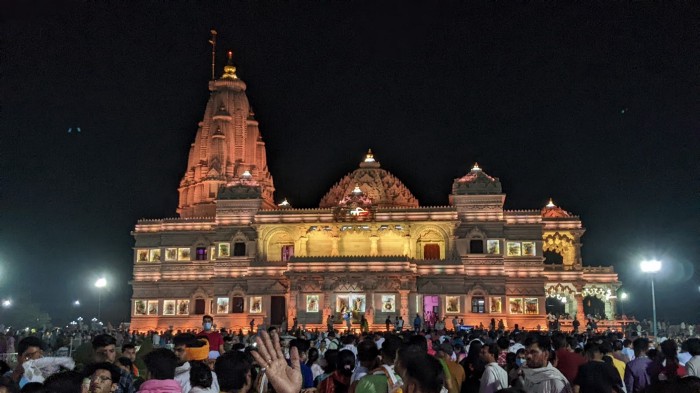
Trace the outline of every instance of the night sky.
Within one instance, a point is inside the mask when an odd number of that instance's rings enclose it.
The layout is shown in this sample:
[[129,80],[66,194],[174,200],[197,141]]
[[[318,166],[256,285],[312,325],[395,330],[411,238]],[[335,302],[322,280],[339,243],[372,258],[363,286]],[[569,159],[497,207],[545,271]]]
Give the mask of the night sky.
[[[384,167],[402,180],[424,206],[446,205],[453,179],[466,173],[475,161],[503,183],[507,209],[540,209],[551,196],[558,205],[580,216],[587,230],[583,240],[584,265],[614,265],[630,297],[624,311],[641,316],[651,315],[649,281],[637,271],[640,259],[655,257],[666,263],[656,285],[659,318],[699,320],[700,276],[695,268],[700,262],[700,7],[695,5],[621,2],[583,6],[490,2],[477,6],[430,8],[368,2],[149,2],[72,2],[56,8],[40,3],[5,9],[1,41],[0,298],[26,296],[37,302],[59,323],[96,314],[97,293],[91,284],[104,273],[110,284],[103,298],[103,315],[113,321],[128,320],[133,240],[129,233],[139,218],[176,217],[177,189],[208,95],[210,72],[209,29],[219,30],[217,77],[221,74],[226,50],[231,49],[267,146],[268,162],[280,201],[285,197],[296,207],[315,207],[331,185],[356,168],[369,147]],[[76,298],[83,302],[79,310],[70,305]]]

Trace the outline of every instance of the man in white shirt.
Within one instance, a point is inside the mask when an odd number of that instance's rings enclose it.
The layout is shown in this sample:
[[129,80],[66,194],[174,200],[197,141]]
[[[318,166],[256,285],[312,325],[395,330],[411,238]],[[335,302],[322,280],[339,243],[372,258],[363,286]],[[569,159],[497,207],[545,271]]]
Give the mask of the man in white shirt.
[[528,338],[525,343],[527,356],[526,361],[526,367],[521,368],[523,372],[523,387],[526,392],[531,393],[572,393],[573,391],[569,382],[559,370],[553,367],[549,360],[552,350],[551,340],[549,336],[541,335],[535,335]]
[[505,389],[509,386],[508,381],[508,373],[496,362],[500,350],[497,344],[489,344],[482,347],[480,354],[480,359],[487,363],[487,364],[481,378],[479,393],[493,393],[501,389]]
[[686,370],[688,376],[693,376],[700,377],[700,338],[689,338],[685,343],[689,353],[693,357],[685,363]]

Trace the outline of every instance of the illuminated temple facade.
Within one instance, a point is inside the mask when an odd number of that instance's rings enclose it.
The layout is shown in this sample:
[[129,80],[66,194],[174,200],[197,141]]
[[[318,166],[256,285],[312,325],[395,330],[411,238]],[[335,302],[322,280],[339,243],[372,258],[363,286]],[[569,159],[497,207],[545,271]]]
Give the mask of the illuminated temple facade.
[[324,328],[327,317],[333,313],[340,329],[344,327],[341,316],[349,311],[356,322],[364,314],[375,328],[382,328],[386,317],[402,316],[408,328],[417,314],[428,320],[440,317],[463,319],[466,325],[488,324],[491,318],[502,319],[507,326],[544,327],[547,311],[576,315],[583,325],[584,313],[613,315],[619,280],[611,267],[583,267],[581,256],[581,238],[585,231],[580,218],[551,203],[537,210],[504,210],[505,197],[500,181],[475,165],[462,177],[453,180],[448,206],[422,206],[402,182],[382,167],[370,150],[357,168],[337,182],[321,200],[318,208],[300,209],[273,200],[274,184],[266,162],[265,145],[245,94],[246,86],[229,63],[220,79],[209,82],[211,95],[190,150],[187,168],[179,186],[178,218],[139,220],[132,234],[135,238],[130,327],[137,330],[187,329],[201,327],[201,315],[212,314],[218,327],[247,330],[250,320],[267,325],[294,320],[308,328]]

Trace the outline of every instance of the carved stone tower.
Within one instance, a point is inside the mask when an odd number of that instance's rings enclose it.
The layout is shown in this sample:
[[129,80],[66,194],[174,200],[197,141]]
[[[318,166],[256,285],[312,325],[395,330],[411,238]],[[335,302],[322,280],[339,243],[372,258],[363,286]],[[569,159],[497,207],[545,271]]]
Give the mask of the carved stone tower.
[[179,202],[177,212],[182,218],[201,217],[214,217],[216,209],[215,202],[220,188],[245,177],[250,177],[259,185],[263,208],[275,208],[273,197],[274,188],[272,177],[267,167],[265,146],[245,93],[246,84],[238,78],[229,53],[228,60],[222,78],[209,82],[210,97],[205,110],[203,120],[199,123],[195,141],[191,144],[187,168],[179,186]]

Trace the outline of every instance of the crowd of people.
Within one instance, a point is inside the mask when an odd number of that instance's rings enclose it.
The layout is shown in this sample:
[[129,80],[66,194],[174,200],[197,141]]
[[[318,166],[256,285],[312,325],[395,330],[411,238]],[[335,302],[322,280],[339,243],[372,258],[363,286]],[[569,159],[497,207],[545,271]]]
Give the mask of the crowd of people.
[[[0,337],[2,350],[16,349],[16,364],[0,363],[0,393],[233,393],[243,392],[312,393],[377,393],[476,393],[515,392],[539,393],[662,392],[700,392],[700,340],[686,328],[667,338],[660,336],[653,340],[634,329],[616,332],[587,329],[580,332],[547,331],[524,331],[516,325],[510,331],[494,321],[485,328],[462,329],[462,321],[453,321],[453,330],[443,323],[423,324],[405,328],[402,323],[387,323],[386,331],[372,332],[364,324],[358,333],[350,329],[341,334],[331,326],[324,332],[306,330],[296,324],[288,331],[275,327],[242,333],[216,329],[211,316],[204,315],[201,330],[138,333],[111,329],[71,332],[17,332]],[[67,343],[74,349],[67,355],[60,350]]]

